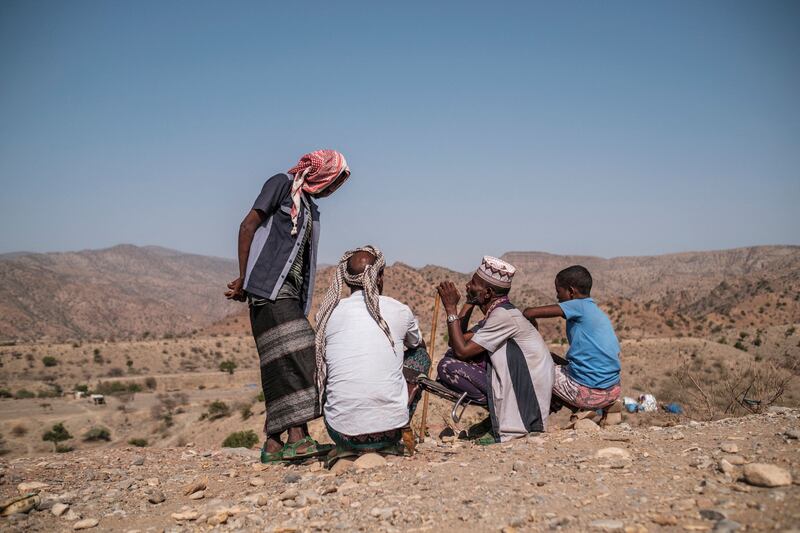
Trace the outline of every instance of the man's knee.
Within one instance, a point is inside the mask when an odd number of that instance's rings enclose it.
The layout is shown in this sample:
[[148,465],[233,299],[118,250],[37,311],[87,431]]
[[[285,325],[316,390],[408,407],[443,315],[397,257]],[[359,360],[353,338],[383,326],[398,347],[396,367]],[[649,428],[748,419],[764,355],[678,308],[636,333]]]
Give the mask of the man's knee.
[[437,375],[440,377],[450,375],[449,366],[450,358],[446,357],[440,360],[437,366]]

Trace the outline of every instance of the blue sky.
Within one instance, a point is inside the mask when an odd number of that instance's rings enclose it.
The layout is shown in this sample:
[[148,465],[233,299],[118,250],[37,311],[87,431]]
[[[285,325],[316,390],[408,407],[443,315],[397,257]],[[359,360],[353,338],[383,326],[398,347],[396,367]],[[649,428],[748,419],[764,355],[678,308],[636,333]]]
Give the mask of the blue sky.
[[388,258],[417,266],[433,263],[468,271],[483,255],[521,249],[618,257],[765,244],[800,244],[800,3],[792,2],[425,2],[420,3],[19,1],[2,0],[0,12],[0,251],[60,251],[105,247],[119,243],[154,244],[197,253],[234,257],[237,227],[267,177],[289,168],[304,151],[334,147],[348,156],[352,179],[333,196],[322,201],[321,261],[334,262],[345,249],[370,242],[382,247]]

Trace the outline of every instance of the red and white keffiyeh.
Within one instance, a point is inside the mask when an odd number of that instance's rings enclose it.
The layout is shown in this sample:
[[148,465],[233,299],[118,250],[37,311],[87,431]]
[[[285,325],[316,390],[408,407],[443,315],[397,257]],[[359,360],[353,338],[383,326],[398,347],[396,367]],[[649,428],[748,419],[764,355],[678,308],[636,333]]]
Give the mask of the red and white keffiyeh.
[[330,188],[331,193],[338,189],[351,174],[344,155],[334,150],[317,150],[302,156],[297,164],[287,171],[293,175],[293,180],[291,194],[293,204],[291,210],[292,228],[291,235],[297,235],[297,223],[301,200],[301,191],[310,194],[316,194]]

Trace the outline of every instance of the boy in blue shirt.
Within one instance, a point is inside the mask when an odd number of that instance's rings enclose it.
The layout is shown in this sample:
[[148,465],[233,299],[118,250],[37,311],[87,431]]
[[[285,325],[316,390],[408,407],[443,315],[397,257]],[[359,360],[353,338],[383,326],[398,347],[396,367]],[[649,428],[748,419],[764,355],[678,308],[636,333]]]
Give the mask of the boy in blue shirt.
[[555,286],[558,304],[524,309],[524,316],[536,326],[536,319],[562,317],[566,319],[567,336],[570,344],[565,360],[557,361],[553,391],[555,404],[556,397],[573,411],[572,422],[580,418],[592,418],[599,409],[603,411],[602,424],[613,424],[621,422],[620,387],[620,347],[609,318],[596,304],[590,296],[592,276],[584,266],[575,265],[561,271],[556,275]]

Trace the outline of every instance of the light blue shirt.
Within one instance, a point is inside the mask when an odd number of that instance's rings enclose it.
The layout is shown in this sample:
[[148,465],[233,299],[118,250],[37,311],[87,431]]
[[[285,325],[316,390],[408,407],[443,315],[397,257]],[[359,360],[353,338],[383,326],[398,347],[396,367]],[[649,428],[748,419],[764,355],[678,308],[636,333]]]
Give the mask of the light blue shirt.
[[568,375],[581,384],[591,388],[606,389],[620,382],[620,347],[609,318],[596,304],[592,298],[581,298],[559,303],[566,319],[566,329],[570,347],[567,353],[568,364],[567,369]]

